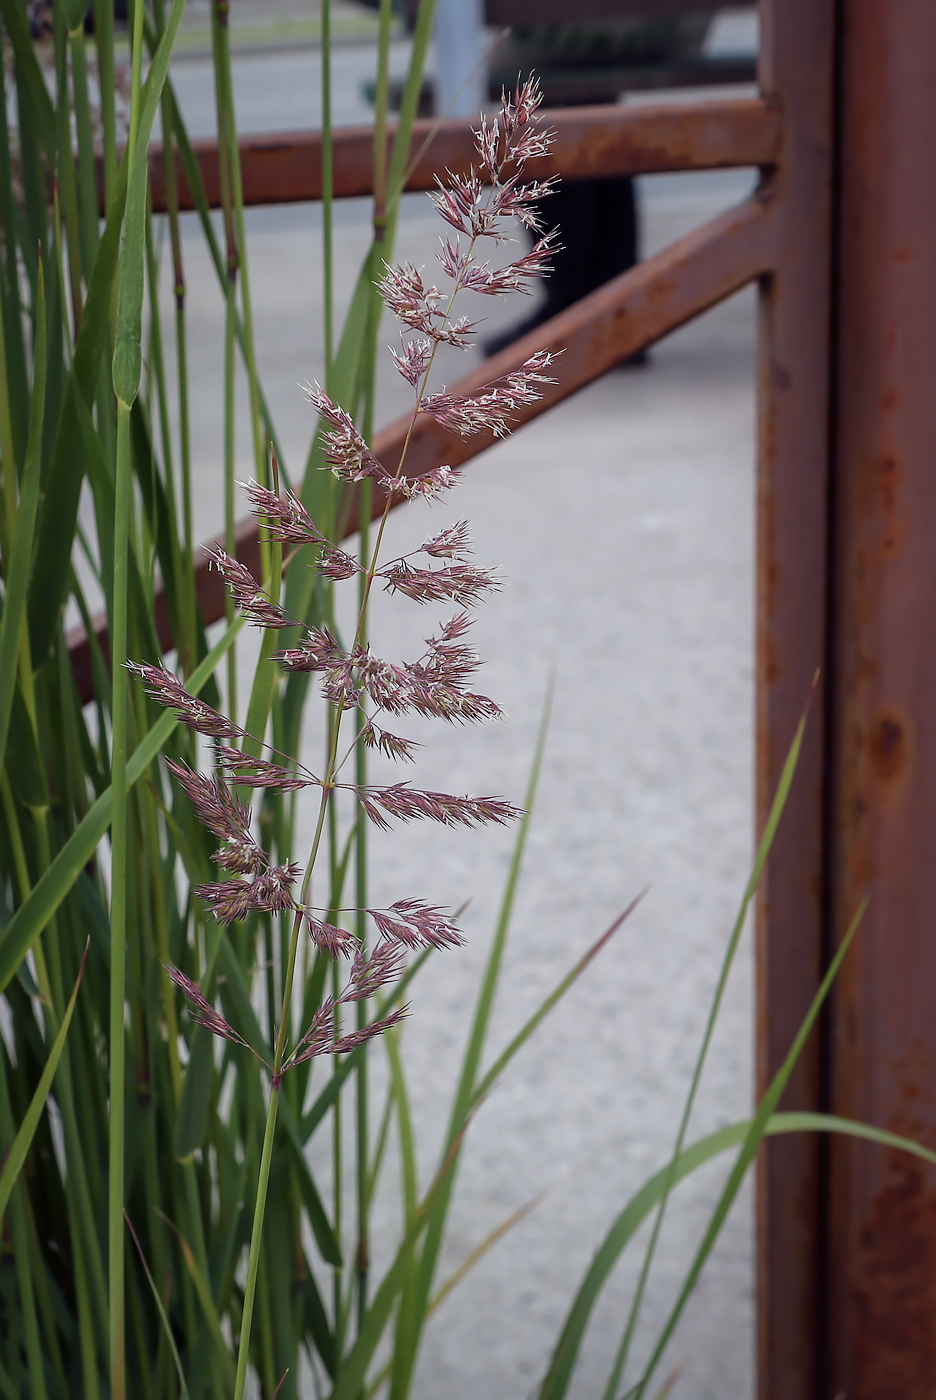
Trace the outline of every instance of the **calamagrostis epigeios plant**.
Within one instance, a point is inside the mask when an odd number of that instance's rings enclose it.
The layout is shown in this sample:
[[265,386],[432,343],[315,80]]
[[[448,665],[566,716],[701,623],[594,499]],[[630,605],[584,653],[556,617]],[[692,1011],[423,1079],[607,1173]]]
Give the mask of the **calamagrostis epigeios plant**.
[[[325,625],[302,628],[300,643],[274,653],[284,671],[320,672],[322,695],[332,710],[327,760],[319,775],[279,752],[265,759],[238,746],[252,737],[217,710],[187,692],[181,681],[160,665],[132,665],[153,698],[215,744],[216,771],[210,778],[171,761],[169,767],[203,824],[220,842],[215,859],[224,876],[193,891],[222,924],[243,919],[254,909],[292,921],[270,1078],[270,1091],[246,1281],[234,1400],[243,1396],[262,1227],[282,1076],[313,1056],[347,1053],[400,1020],[407,1008],[341,1034],[340,1007],[372,998],[378,989],[399,978],[406,949],[457,947],[462,937],[447,912],[406,896],[385,909],[366,909],[378,936],[371,951],[311,903],[312,882],[330,804],[338,791],[346,791],[377,826],[420,819],[465,826],[507,822],[519,812],[501,797],[460,796],[420,789],[405,781],[379,787],[344,780],[345,764],[359,743],[402,762],[413,760],[413,743],[384,726],[408,714],[465,722],[496,718],[501,712],[493,700],[468,688],[479,661],[466,640],[471,621],[467,610],[497,584],[492,573],[471,563],[468,525],[463,520],[429,535],[419,547],[393,560],[380,559],[387,512],[396,498],[440,498],[458,479],[447,465],[411,479],[405,475],[406,449],[393,473],[372,452],[347,411],[316,386],[307,395],[326,424],[325,459],[343,483],[373,482],[382,488],[386,503],[369,560],[360,562],[324,537],[298,498],[253,483],[248,489],[256,518],[278,545],[317,547],[319,573],[334,582],[356,579],[362,598],[354,638],[344,647]],[[411,265],[387,267],[378,290],[403,327],[400,350],[391,351],[396,367],[414,391],[413,421],[423,412],[462,436],[484,429],[503,435],[515,410],[537,398],[552,356],[544,351],[473,396],[426,392],[438,345],[470,346],[476,322],[455,313],[455,302],[465,290],[485,295],[527,290],[529,280],[547,271],[553,235],[542,233],[536,209],[552,182],[523,182],[525,162],[548,151],[551,135],[538,127],[539,88],[530,80],[475,132],[480,165],[468,177],[450,176],[430,198],[455,233],[446,237],[438,258],[449,285],[443,292]],[[275,864],[253,834],[251,812],[236,789],[319,789],[318,817],[305,871],[293,862]],[[458,610],[438,627],[418,660],[401,664],[378,658],[364,640],[367,602],[375,584],[420,603],[452,603]],[[320,952],[351,963],[343,991],[321,1003],[302,1035],[290,1040],[290,1011],[298,948],[304,934]],[[264,630],[299,626],[241,564],[218,548],[211,557],[242,614]],[[476,255],[480,239],[503,241],[514,218],[540,235],[533,249],[504,268],[493,268]],[[215,1035],[246,1044],[197,986],[177,968],[168,972],[190,1003],[194,1020]]]

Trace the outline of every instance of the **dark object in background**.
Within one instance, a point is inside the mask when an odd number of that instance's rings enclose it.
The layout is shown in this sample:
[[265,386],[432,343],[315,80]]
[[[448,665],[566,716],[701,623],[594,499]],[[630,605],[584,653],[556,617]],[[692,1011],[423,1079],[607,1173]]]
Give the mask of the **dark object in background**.
[[[664,14],[645,17],[620,13],[553,24],[516,24],[495,48],[488,73],[491,90],[508,89],[535,72],[543,89],[545,106],[616,102],[625,85],[624,73],[637,68],[657,66],[698,56],[712,19],[710,13]],[[635,185],[629,176],[601,180],[567,181],[542,206],[544,225],[557,228],[561,249],[553,259],[553,273],[544,280],[545,298],[525,321],[487,339],[483,347],[490,356],[636,264],[639,256]],[[621,363],[627,366],[644,365],[649,357],[645,351]],[[487,5],[509,14],[513,7],[502,0]]]
[[[638,231],[634,181],[629,177],[610,178],[565,182],[538,207],[545,227],[558,227],[560,246],[551,258],[553,272],[542,281],[543,299],[533,312],[521,322],[485,340],[484,351],[491,356],[638,262]],[[647,357],[645,352],[625,362],[634,365],[646,363]]]
[[[34,41],[43,41],[53,38],[53,0],[29,0],[27,15],[31,36]],[[127,23],[127,0],[113,0],[114,19],[119,23]],[[94,34],[94,16],[93,7],[89,4],[84,23],[84,29],[87,34]]]

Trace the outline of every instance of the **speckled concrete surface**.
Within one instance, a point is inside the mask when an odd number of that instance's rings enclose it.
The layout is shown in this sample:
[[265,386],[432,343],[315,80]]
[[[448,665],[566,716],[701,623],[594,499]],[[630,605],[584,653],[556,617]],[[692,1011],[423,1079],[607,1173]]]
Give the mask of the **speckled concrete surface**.
[[[615,1213],[644,1178],[666,1159],[723,949],[751,858],[753,593],[753,295],[745,293],[657,346],[648,369],[612,374],[470,465],[456,494],[434,509],[411,507],[393,516],[387,546],[394,550],[422,540],[429,523],[471,518],[479,562],[500,565],[504,587],[479,613],[476,644],[489,661],[480,685],[509,712],[506,723],[474,732],[427,729],[418,772],[425,785],[522,797],[548,677],[555,674],[555,703],[541,787],[490,1046],[496,1053],[570,964],[638,891],[649,885],[645,901],[493,1092],[469,1132],[442,1276],[504,1217],[543,1190],[545,1200],[488,1256],[431,1323],[415,1389],[420,1400],[525,1400],[541,1374],[571,1294]],[[466,900],[467,949],[435,958],[416,987],[405,1042],[424,1183],[436,1158],[449,1093],[509,858],[510,834],[439,832],[422,826],[374,840],[376,885],[390,899],[412,893],[456,907]],[[299,474],[312,423],[296,381],[321,376],[320,229],[316,210],[294,209],[251,213],[248,239],[261,372],[292,472]],[[745,1400],[753,1391],[751,1204],[747,1196],[737,1208],[666,1362],[686,1367],[673,1393],[685,1400]],[[194,229],[186,240],[191,360],[200,374],[193,419],[199,534],[218,528],[221,454],[221,301]],[[746,946],[729,989],[692,1135],[745,1115],[751,1094],[751,964]],[[642,181],[646,247],[650,252],[744,194],[746,176],[716,175]],[[724,1167],[714,1167],[682,1188],[666,1229],[637,1352],[652,1339],[713,1201]],[[616,1276],[599,1310],[572,1389],[576,1397],[601,1396],[637,1267],[634,1255]],[[382,653],[407,655],[428,630],[429,614],[400,599],[375,609],[375,644]],[[346,296],[366,242],[366,207],[356,202],[338,209],[337,271],[340,296]],[[397,252],[428,263],[437,229],[425,199],[407,200]],[[379,1201],[374,1253],[379,1264],[396,1229],[397,1197],[391,1188]],[[388,373],[381,382],[381,422],[405,407],[405,386]],[[245,422],[238,447],[238,476],[252,470]],[[492,325],[522,313],[516,304],[495,311]],[[442,369],[452,379],[467,363],[455,356]]]

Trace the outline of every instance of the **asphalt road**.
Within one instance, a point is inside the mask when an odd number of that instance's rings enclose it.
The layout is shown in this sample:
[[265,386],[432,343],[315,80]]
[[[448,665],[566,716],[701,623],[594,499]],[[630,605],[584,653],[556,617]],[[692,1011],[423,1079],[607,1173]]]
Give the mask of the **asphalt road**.
[[[549,676],[556,679],[546,759],[490,1047],[496,1053],[572,962],[640,890],[650,888],[641,906],[493,1092],[470,1130],[443,1276],[504,1217],[544,1190],[545,1200],[482,1262],[433,1320],[417,1381],[418,1400],[523,1400],[533,1391],[573,1290],[612,1218],[670,1147],[718,968],[752,855],[754,439],[754,297],[745,292],[655,347],[648,368],[611,374],[471,464],[448,503],[396,512],[387,548],[401,551],[456,515],[473,521],[478,561],[500,565],[504,589],[480,610],[476,643],[489,662],[481,688],[502,702],[510,718],[486,731],[426,731],[418,781],[456,791],[499,792],[521,801]],[[467,949],[435,958],[415,991],[405,1042],[424,1184],[438,1148],[450,1085],[506,871],[511,837],[498,831],[468,834],[416,827],[374,841],[377,891],[458,906],[467,900]],[[314,421],[297,382],[322,376],[319,210],[302,207],[250,213],[248,247],[260,370],[292,473],[299,475]],[[753,1393],[752,1214],[749,1194],[734,1212],[667,1361],[686,1367],[672,1394],[687,1400],[744,1400]],[[192,362],[200,374],[193,421],[200,535],[220,528],[222,301],[193,220],[185,238]],[[751,957],[746,943],[732,980],[690,1137],[746,1115],[752,1092]],[[242,131],[310,126],[317,118],[316,53],[239,57],[235,77]],[[644,251],[651,252],[745,194],[750,176],[731,173],[641,180]],[[692,1179],[673,1204],[638,1341],[638,1357],[653,1340],[725,1173],[721,1164]],[[638,1263],[635,1253],[617,1274],[600,1309],[572,1389],[581,1399],[601,1395]],[[430,619],[411,603],[380,600],[374,618],[375,649],[406,656]],[[345,302],[367,240],[367,206],[356,200],[337,210],[338,304]],[[189,58],[174,65],[173,79],[194,134],[211,131],[213,98],[208,65]],[[367,118],[359,92],[371,60],[365,47],[336,51],[336,120]],[[399,231],[398,254],[428,264],[439,228],[426,199],[407,198]],[[379,418],[384,421],[406,407],[405,387],[388,367],[381,378]],[[379,1201],[375,1254],[384,1259],[399,1208],[390,1190]],[[249,434],[241,415],[237,475],[251,474]],[[517,304],[494,310],[492,325],[522,314]],[[466,362],[448,358],[442,375],[454,378]]]

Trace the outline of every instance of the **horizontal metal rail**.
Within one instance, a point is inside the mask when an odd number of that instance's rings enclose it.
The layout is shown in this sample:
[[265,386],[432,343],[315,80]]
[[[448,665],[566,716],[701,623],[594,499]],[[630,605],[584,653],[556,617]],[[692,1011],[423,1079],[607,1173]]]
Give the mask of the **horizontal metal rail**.
[[[773,269],[776,256],[776,225],[773,195],[769,184],[737,208],[725,212],[656,255],[609,282],[518,341],[450,387],[454,394],[473,394],[494,379],[520,367],[536,350],[547,349],[558,355],[553,372],[557,383],[547,387],[543,397],[516,415],[516,426],[531,421],[632,355]],[[458,468],[493,444],[495,438],[484,433],[462,440],[426,416],[418,418],[407,451],[405,476],[416,477],[444,463]],[[208,570],[207,557],[196,566],[196,589],[206,626],[225,616],[224,579],[215,571]],[[93,695],[91,645],[83,628],[76,628],[68,637],[72,666],[81,699],[86,703]],[[410,420],[407,416],[379,432],[374,441],[374,451],[389,469],[397,470]],[[257,577],[260,569],[257,525],[250,519],[237,526],[236,555]],[[154,624],[163,651],[174,645],[165,595],[159,590],[154,599]],[[108,644],[106,614],[94,618],[95,636],[106,655]],[[373,494],[374,515],[382,513],[386,498],[376,489]],[[353,509],[345,531],[350,535],[358,526]]]
[[[536,161],[537,178],[556,174],[566,179],[738,167],[770,167],[779,159],[782,137],[781,115],[777,107],[759,99],[736,99],[636,107],[606,106],[549,110],[548,123],[557,133],[551,156]],[[240,148],[245,203],[250,206],[314,201],[321,198],[321,132],[309,131],[243,137]],[[407,191],[434,189],[437,172],[465,173],[478,160],[470,123],[459,119],[438,122],[426,120],[415,122]],[[361,197],[372,193],[373,133],[370,127],[339,128],[333,136],[335,197]],[[220,207],[221,195],[217,142],[206,140],[193,143],[210,207]],[[150,182],[154,211],[166,211],[164,153],[155,145],[150,153]],[[191,191],[179,165],[179,205],[185,211],[195,207]]]

